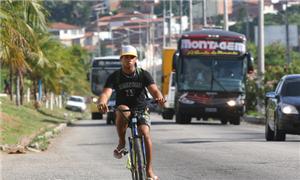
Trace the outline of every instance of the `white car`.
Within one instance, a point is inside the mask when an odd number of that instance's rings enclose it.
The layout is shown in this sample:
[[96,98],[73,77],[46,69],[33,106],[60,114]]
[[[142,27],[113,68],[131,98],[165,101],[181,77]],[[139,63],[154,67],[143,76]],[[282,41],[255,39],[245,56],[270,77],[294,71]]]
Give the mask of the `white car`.
[[85,102],[85,98],[80,96],[70,96],[67,101],[66,105],[66,109],[74,111],[78,111],[83,112],[85,111],[87,107]]

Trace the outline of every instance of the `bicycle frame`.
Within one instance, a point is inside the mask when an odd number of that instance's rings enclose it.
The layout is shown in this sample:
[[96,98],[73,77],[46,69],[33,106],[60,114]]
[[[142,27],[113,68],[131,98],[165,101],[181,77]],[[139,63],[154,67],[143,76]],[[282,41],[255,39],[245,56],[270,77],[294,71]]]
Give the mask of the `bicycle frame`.
[[[131,172],[132,178],[134,180],[146,180],[146,163],[147,165],[146,158],[146,153],[144,140],[144,136],[140,135],[138,130],[138,126],[137,124],[139,116],[137,115],[141,112],[135,111],[125,110],[125,111],[129,111],[132,113],[130,119],[128,119],[131,131],[131,136],[128,137],[129,147],[128,153],[129,153],[128,157],[130,162],[130,166],[129,168]],[[120,110],[121,114],[124,111]]]

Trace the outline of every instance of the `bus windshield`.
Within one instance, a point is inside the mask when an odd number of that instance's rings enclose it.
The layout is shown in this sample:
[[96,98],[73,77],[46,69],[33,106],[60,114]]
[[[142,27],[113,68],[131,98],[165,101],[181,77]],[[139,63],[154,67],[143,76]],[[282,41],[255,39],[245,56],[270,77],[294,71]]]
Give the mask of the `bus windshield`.
[[181,76],[178,84],[180,90],[191,91],[217,91],[240,92],[244,92],[245,88],[244,79],[245,69],[244,62],[242,58],[221,59],[208,57],[184,57],[182,61]]
[[121,68],[121,64],[119,60],[120,59],[107,59],[103,60],[94,60],[92,64],[91,75],[91,89],[94,95],[100,95],[107,78],[108,78],[108,76],[116,70],[120,68]]

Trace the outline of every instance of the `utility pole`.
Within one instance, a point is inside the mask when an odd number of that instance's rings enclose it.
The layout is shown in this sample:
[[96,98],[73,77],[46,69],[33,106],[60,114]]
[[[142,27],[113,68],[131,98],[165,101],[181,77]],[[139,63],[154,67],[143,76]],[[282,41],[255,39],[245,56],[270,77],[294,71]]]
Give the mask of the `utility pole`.
[[152,75],[155,81],[156,81],[156,69],[155,56],[154,58],[155,54],[155,50],[154,47],[155,49],[154,43],[155,45],[154,34],[154,29],[153,25],[154,26],[153,22],[154,12],[154,4],[155,3],[151,4],[151,17],[150,32],[150,39],[152,50],[151,54],[152,58]]
[[113,31],[111,27],[110,25],[110,27],[111,41],[111,54],[114,55],[114,46],[113,35]]
[[206,11],[207,7],[206,9],[206,0],[203,0],[202,6],[203,10],[202,9],[203,13],[203,25],[204,27],[207,26],[207,22]]
[[[140,52],[141,52],[145,49],[143,48],[142,47],[142,39],[141,32],[142,34],[141,29],[141,23],[139,23],[139,42]],[[141,57],[141,56],[140,55],[140,57]],[[142,59],[141,58],[141,60],[142,60]]]
[[128,45],[130,45],[130,32],[129,28],[126,28],[127,32],[127,35]]
[[[263,88],[263,83],[265,70],[264,65],[264,25],[264,0],[260,0],[259,3],[259,18],[258,37],[258,74],[257,83],[258,89],[260,92]],[[262,113],[263,113],[262,108],[263,110],[263,102],[258,95],[257,100],[257,110]]]
[[285,8],[283,8],[285,12],[285,22],[286,38],[286,61],[288,66],[290,65],[291,61],[290,54],[290,50],[289,35],[289,28],[288,13],[287,9],[288,1],[286,0],[283,2],[286,3],[282,6]]
[[164,0],[163,3],[163,48],[166,47],[166,38],[165,34],[166,24],[165,26],[166,22],[166,1]]
[[259,3],[259,19],[258,36],[258,73],[261,78],[265,72],[264,62],[265,64],[264,55],[264,0],[260,0]]
[[100,27],[99,16],[100,12],[98,10],[97,12],[97,24],[96,22],[97,27],[98,39],[98,47],[99,45],[98,50],[98,56],[101,56],[101,44],[100,31]]
[[180,0],[180,29],[179,33],[182,34],[182,14],[183,2],[182,1],[184,0]]
[[250,28],[249,24],[249,20],[250,16],[249,18],[249,12],[246,6],[248,4],[244,3],[243,4],[244,7],[243,7],[246,11],[246,37],[248,41],[250,38],[250,32],[249,28]]
[[172,31],[171,30],[172,24],[171,26],[172,22],[172,0],[169,0],[169,7],[170,5],[169,10],[169,29],[168,27],[169,32],[168,34],[169,36],[169,40],[168,45],[171,46],[171,40],[172,42],[171,37]]
[[227,4],[227,0],[223,0],[224,6],[224,30],[228,31],[228,17]]
[[189,14],[190,24],[189,30],[192,31],[193,31],[193,11],[192,13],[193,9],[192,5],[193,7],[192,2],[193,4],[192,0],[189,0],[189,12],[190,10]]

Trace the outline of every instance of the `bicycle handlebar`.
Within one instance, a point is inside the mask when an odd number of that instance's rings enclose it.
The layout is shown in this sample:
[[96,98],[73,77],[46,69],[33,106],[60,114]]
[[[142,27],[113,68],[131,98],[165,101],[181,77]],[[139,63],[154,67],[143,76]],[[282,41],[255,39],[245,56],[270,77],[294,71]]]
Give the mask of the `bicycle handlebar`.
[[[118,107],[113,107],[110,109],[114,111],[118,110],[122,112],[141,112],[145,110],[145,108],[136,108],[126,109],[122,110],[117,108]],[[158,104],[158,101],[154,99],[147,99],[146,102],[146,106],[152,104]]]

